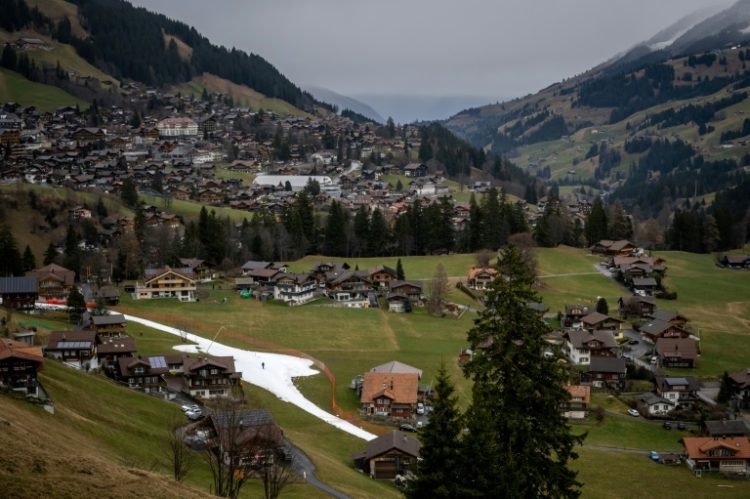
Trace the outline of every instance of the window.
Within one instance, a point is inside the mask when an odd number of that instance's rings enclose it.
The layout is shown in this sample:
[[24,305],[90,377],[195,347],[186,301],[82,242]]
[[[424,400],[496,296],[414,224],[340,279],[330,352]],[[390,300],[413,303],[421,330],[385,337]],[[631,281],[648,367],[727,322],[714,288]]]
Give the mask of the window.
[[218,374],[218,370],[217,368],[213,368],[209,370],[211,375],[215,375]]
[[136,367],[134,370],[134,374],[138,375],[142,375],[144,372],[144,368],[142,367]]

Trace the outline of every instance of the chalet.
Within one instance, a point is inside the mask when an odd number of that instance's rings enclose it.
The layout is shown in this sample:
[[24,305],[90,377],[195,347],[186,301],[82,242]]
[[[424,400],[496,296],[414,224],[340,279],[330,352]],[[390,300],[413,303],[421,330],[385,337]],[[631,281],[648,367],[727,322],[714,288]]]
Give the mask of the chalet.
[[426,164],[422,163],[410,163],[404,167],[404,175],[407,177],[417,178],[424,177],[427,175],[428,168]]
[[369,273],[368,280],[375,286],[382,288],[388,287],[389,282],[397,279],[397,272],[393,269],[386,266],[380,265],[372,269]]
[[658,357],[660,366],[670,368],[694,368],[698,357],[698,354],[695,341],[690,338],[657,338],[655,350]]
[[582,318],[589,315],[594,308],[588,305],[574,304],[566,304],[563,319],[563,325],[566,327],[571,327],[581,322]]
[[723,438],[705,437],[683,437],[682,441],[687,457],[687,465],[693,472],[719,472],[731,475],[747,476],[750,462],[750,442],[747,437],[727,437]]
[[655,343],[660,338],[688,338],[690,335],[689,331],[680,326],[661,320],[653,320],[637,328],[642,336],[650,341]]
[[422,378],[423,371],[415,367],[402,363],[398,361],[391,361],[384,364],[371,368],[369,372],[378,373],[411,373],[417,375],[418,379]]
[[372,372],[366,372],[364,378],[360,399],[364,415],[371,415],[398,418],[411,418],[417,402],[418,390],[418,375],[412,372],[406,373]]
[[622,328],[625,321],[596,312],[592,312],[581,319],[582,327],[590,331],[601,330],[607,330],[612,331],[617,339],[621,339],[623,336]]
[[739,409],[750,409],[750,368],[730,374],[730,378],[734,383],[736,391],[734,396],[734,400]]
[[[609,264],[623,274],[629,273],[634,275],[640,273],[640,276],[657,274],[664,275],[667,269],[665,262],[662,258],[655,256],[628,256],[616,255],[611,257]],[[638,269],[645,271],[646,272],[639,272]]]
[[406,435],[398,430],[368,441],[364,450],[353,455],[354,464],[356,468],[374,479],[393,479],[398,475],[404,475],[416,469],[420,446],[419,441]]
[[301,305],[312,301],[315,297],[315,293],[317,289],[317,282],[308,274],[278,273],[274,279],[274,299],[285,302],[291,306]]
[[240,459],[239,468],[241,470],[246,467],[250,468],[267,459],[273,459],[273,453],[281,458],[287,444],[282,430],[273,420],[271,413],[268,409],[236,409],[227,411],[213,412],[194,427],[194,431],[201,432],[206,436],[205,440],[211,451],[218,454],[225,453],[225,460],[235,455],[234,459]]
[[655,312],[652,316],[654,320],[663,321],[676,326],[685,326],[689,320],[688,318],[682,315],[675,311],[667,310],[661,310]]
[[118,373],[120,380],[131,388],[141,390],[147,393],[162,393],[166,391],[167,387],[165,377],[170,371],[164,356],[134,357],[122,356],[117,359]]
[[201,280],[211,280],[214,276],[210,267],[204,260],[196,258],[180,258],[181,265],[185,268],[189,268],[196,279]]
[[98,339],[118,337],[125,335],[126,321],[124,315],[120,314],[109,314],[107,315],[96,315],[91,317],[91,323],[97,335]]
[[615,241],[609,240],[602,240],[591,247],[591,253],[609,256],[628,256],[632,255],[636,252],[637,248],[634,244],[626,240],[619,240]]
[[250,290],[254,285],[253,279],[245,277],[236,277],[234,280],[234,289],[238,291]]
[[750,437],[750,423],[749,423],[743,419],[737,419],[733,420],[721,419],[723,420],[705,421],[703,426],[705,435],[715,438],[734,437]]
[[390,292],[404,295],[409,298],[410,302],[413,304],[422,304],[422,297],[423,287],[421,282],[415,281],[410,281],[392,280],[388,283]]
[[718,261],[721,266],[734,269],[750,269],[750,255],[724,255],[719,258]]
[[276,269],[272,268],[260,268],[251,270],[244,274],[247,278],[251,279],[254,284],[268,284],[275,281],[275,279],[281,275],[282,273]]
[[467,287],[478,290],[486,290],[494,280],[497,274],[497,270],[493,268],[479,267],[471,267],[468,274]]
[[657,417],[666,416],[676,408],[676,404],[652,392],[647,392],[637,396],[636,401],[639,413],[645,416],[652,417]]
[[105,134],[103,130],[99,128],[83,128],[77,130],[71,134],[71,138],[77,143],[78,147],[100,141],[103,141],[105,138]]
[[261,261],[253,261],[251,260],[242,265],[241,269],[243,276],[247,276],[250,272],[254,270],[265,269],[270,269],[274,267],[273,262]]
[[611,331],[603,330],[588,331],[584,330],[572,330],[565,333],[565,349],[569,359],[575,365],[590,365],[592,357],[615,357],[617,354],[617,343],[613,334]]
[[26,272],[26,277],[35,277],[38,282],[38,288],[39,297],[46,300],[55,299],[66,299],[75,282],[75,272],[53,263],[38,269]]
[[624,389],[627,371],[625,359],[614,357],[592,357],[588,369],[580,374],[582,383],[586,383],[598,388],[609,387],[619,390]]
[[80,331],[54,331],[50,334],[47,345],[44,351],[45,356],[59,360],[75,368],[87,371],[98,367],[98,360],[96,354],[96,331],[82,330]]
[[346,270],[335,277],[327,283],[327,294],[335,300],[340,301],[345,301],[350,299],[354,299],[358,297],[365,297],[374,290],[371,283],[367,277],[367,272],[352,271]]
[[41,348],[32,346],[27,343],[4,338],[0,338],[0,390],[7,390],[20,393],[27,397],[42,398],[45,392],[37,379],[37,374],[43,367],[43,356]]
[[114,370],[118,364],[120,358],[125,357],[133,357],[137,350],[135,339],[125,336],[121,337],[107,338],[97,345],[97,357],[99,365],[104,366],[111,366]]
[[567,385],[566,389],[570,395],[570,399],[563,405],[561,410],[564,417],[572,419],[584,419],[588,416],[591,397],[591,387],[583,385]]
[[148,273],[152,276],[147,278],[142,285],[137,285],[134,294],[134,299],[176,298],[184,302],[190,302],[195,301],[196,285],[194,277],[183,270],[179,270],[173,269],[168,266],[162,269],[153,269]]
[[623,317],[650,317],[656,311],[656,299],[650,296],[646,296],[632,295],[634,296],[620,297],[618,301],[620,315]]
[[82,206],[77,206],[68,210],[69,218],[74,221],[78,221],[84,219],[91,219],[92,215],[91,210]]
[[227,397],[231,396],[235,387],[240,387],[241,373],[235,371],[234,357],[193,357],[185,356],[183,367],[184,386],[183,390],[191,396],[209,399],[219,397]]
[[408,296],[402,293],[397,293],[391,292],[386,296],[386,300],[388,307],[389,312],[398,313],[408,313],[412,311],[412,306],[411,301]]
[[28,310],[35,308],[35,303],[38,298],[38,282],[36,277],[0,277],[0,297],[3,307],[7,308]]
[[96,293],[96,298],[102,300],[106,305],[115,306],[119,304],[119,297],[120,299],[119,291],[116,287],[110,286],[106,286],[98,289]]
[[691,406],[698,400],[697,393],[700,387],[697,381],[694,377],[674,377],[659,375],[655,376],[655,390],[656,394],[672,403],[678,407]]
[[634,292],[640,292],[650,296],[659,289],[659,285],[656,279],[652,277],[636,277],[632,279],[632,285],[631,287]]

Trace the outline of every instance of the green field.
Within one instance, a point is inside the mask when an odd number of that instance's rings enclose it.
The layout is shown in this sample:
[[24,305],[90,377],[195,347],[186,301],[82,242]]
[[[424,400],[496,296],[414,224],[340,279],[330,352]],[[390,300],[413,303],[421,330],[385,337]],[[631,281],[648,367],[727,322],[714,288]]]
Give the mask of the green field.
[[26,79],[17,73],[0,67],[0,103],[14,102],[29,106],[34,106],[41,111],[52,111],[63,106],[79,106],[83,109],[88,108],[88,103],[83,100],[77,98],[54,86],[33,82]]
[[232,221],[239,222],[246,218],[251,220],[252,214],[248,212],[224,207],[218,207],[203,205],[197,202],[172,199],[168,207],[165,207],[163,198],[156,196],[145,194],[139,194],[139,199],[148,204],[150,204],[164,211],[182,216],[188,219],[197,219],[203,206],[209,211],[214,210],[219,217],[229,217]]

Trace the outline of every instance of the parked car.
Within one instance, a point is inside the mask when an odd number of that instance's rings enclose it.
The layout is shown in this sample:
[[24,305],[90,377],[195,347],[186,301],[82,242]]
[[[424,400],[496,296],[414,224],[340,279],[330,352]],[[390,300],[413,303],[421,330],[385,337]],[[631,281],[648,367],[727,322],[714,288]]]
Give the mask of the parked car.
[[638,411],[638,410],[631,408],[632,409],[628,409],[627,413],[631,416],[635,417],[639,417],[640,415]]
[[417,403],[416,413],[420,415],[423,415],[425,412],[425,407],[423,403],[419,402],[420,403]]
[[189,419],[194,421],[199,419],[203,417],[203,411],[201,410],[196,411],[194,410],[190,410],[186,412],[185,413],[185,414]]
[[416,432],[417,430],[413,425],[406,423],[404,423],[399,426],[399,428],[400,430],[410,432]]
[[423,428],[425,423],[421,420],[420,420],[416,422],[416,428],[419,429]]
[[628,342],[629,345],[635,345],[639,344],[639,340],[635,339],[633,339]]
[[671,430],[672,428],[672,424],[670,422],[666,421],[663,424],[663,428],[667,430]]
[[658,363],[658,356],[655,356],[655,355],[650,358],[650,363],[655,365],[656,364]]
[[661,455],[656,451],[650,451],[649,454],[649,458],[654,461],[658,463],[661,459]]
[[677,428],[679,429],[677,430],[685,430],[686,428],[686,426],[684,422],[678,422]]
[[183,405],[182,404],[181,409],[185,414],[189,411],[193,411],[194,412],[198,411],[202,411],[201,407],[195,404],[191,404],[193,405]]

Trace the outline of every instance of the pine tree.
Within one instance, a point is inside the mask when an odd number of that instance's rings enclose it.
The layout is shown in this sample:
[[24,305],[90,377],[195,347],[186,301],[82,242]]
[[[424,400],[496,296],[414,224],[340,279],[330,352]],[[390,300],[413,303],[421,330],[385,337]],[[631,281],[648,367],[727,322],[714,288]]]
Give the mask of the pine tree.
[[582,437],[574,436],[559,408],[570,399],[564,385],[568,378],[563,367],[553,360],[543,357],[544,335],[550,330],[540,316],[526,305],[531,302],[539,302],[540,298],[532,287],[536,277],[524,262],[522,251],[511,245],[502,252],[498,266],[499,273],[486,296],[486,306],[468,334],[469,343],[476,354],[465,366],[465,373],[473,381],[472,404],[467,413],[468,434],[464,437],[462,475],[463,497],[540,497],[573,498],[580,496],[580,484],[576,480],[576,473],[568,468],[569,461],[578,457],[573,448],[582,442]]
[[609,238],[613,240],[632,239],[633,235],[633,229],[630,217],[625,212],[619,200],[612,205],[610,217],[609,230]]
[[397,276],[397,280],[401,280],[401,281],[405,280],[405,275],[401,259],[400,257],[397,261],[396,270]]
[[719,393],[717,397],[717,401],[722,404],[728,404],[736,392],[737,388],[735,383],[725,370],[722,377]]
[[73,286],[67,298],[67,302],[69,318],[71,323],[76,324],[80,323],[83,314],[86,310],[86,306],[84,297],[78,289],[77,286]]
[[454,386],[444,364],[437,371],[435,386],[435,399],[429,422],[422,432],[421,437],[420,459],[417,464],[416,478],[410,482],[405,494],[407,499],[450,499],[460,497],[460,484],[462,480],[459,474],[461,458],[460,449],[458,444],[462,426],[460,412],[457,406],[457,399]]
[[82,254],[79,246],[80,238],[72,225],[68,225],[68,229],[66,234],[63,265],[68,269],[76,272],[76,275],[80,275]]
[[47,248],[44,255],[43,263],[45,266],[55,262],[58,254],[55,245],[52,243],[50,243]]
[[121,190],[120,196],[123,202],[129,207],[133,208],[137,205],[138,201],[138,195],[136,186],[135,182],[132,177],[127,177],[123,182]]
[[354,221],[353,225],[354,235],[356,239],[360,254],[367,249],[367,244],[370,225],[370,219],[368,211],[365,206],[361,206],[357,211],[354,217]]
[[601,240],[608,239],[608,224],[606,212],[604,209],[601,199],[597,197],[592,207],[592,211],[587,218],[585,228],[585,234],[589,245],[593,245]]
[[605,297],[600,297],[597,301],[596,307],[596,311],[601,314],[608,315],[609,311],[608,303]]
[[379,256],[385,253],[387,244],[389,237],[389,229],[386,221],[381,211],[377,207],[373,212],[371,217],[368,238],[368,256]]
[[337,201],[333,200],[330,206],[325,232],[325,250],[327,255],[334,256],[347,256],[347,215],[345,211]]
[[21,256],[19,252],[15,238],[7,225],[3,225],[0,231],[0,277],[21,275],[23,270],[23,264]]
[[22,270],[25,272],[33,270],[36,268],[36,260],[34,255],[29,246],[30,245],[26,245],[22,258]]

